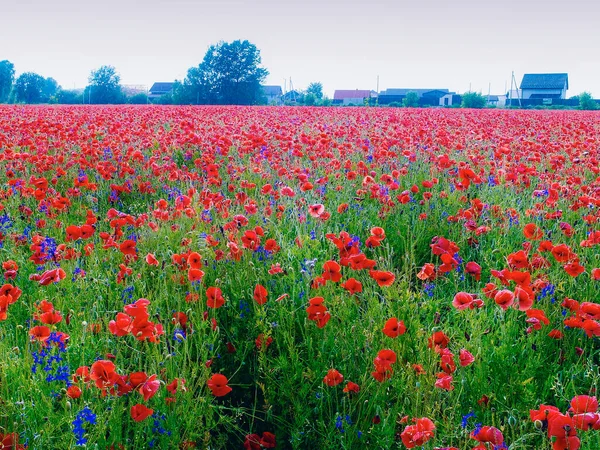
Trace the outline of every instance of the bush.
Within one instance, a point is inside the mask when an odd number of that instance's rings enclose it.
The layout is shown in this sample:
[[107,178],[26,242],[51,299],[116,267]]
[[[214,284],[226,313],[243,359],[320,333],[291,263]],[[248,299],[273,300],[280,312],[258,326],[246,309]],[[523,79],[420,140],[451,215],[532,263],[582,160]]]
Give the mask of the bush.
[[127,99],[127,103],[132,104],[147,104],[148,102],[148,97],[146,93],[139,93],[132,96]]
[[419,94],[413,91],[409,91],[406,95],[404,99],[402,101],[402,105],[405,107],[418,107],[419,105]]
[[598,108],[598,105],[592,97],[592,95],[588,92],[584,92],[579,95],[579,109],[584,110],[594,110]]
[[473,108],[480,109],[485,107],[487,102],[486,97],[480,93],[472,92],[466,92],[462,97],[462,108]]

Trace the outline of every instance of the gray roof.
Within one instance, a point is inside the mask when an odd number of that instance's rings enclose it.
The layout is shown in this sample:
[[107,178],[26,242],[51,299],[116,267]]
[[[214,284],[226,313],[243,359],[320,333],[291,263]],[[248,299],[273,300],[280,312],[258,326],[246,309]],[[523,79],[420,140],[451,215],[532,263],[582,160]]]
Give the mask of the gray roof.
[[158,94],[172,92],[174,83],[172,82],[155,82],[150,89],[150,93],[153,93]]
[[281,96],[282,94],[282,90],[281,86],[271,85],[265,85],[263,86],[262,86],[264,94],[268,96]]
[[520,89],[561,89],[565,88],[568,89],[568,73],[551,73],[549,74],[525,74],[520,85]]
[[421,98],[425,94],[432,92],[446,93],[446,94],[450,93],[448,89],[415,89],[395,88],[391,88],[381,92],[380,95],[384,96],[385,95],[405,95],[409,92],[416,92]]

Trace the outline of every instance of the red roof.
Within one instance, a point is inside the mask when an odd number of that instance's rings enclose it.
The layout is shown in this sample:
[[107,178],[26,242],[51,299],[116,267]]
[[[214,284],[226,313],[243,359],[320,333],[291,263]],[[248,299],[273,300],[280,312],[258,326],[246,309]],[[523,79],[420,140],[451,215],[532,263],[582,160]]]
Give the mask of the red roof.
[[360,90],[336,90],[334,93],[334,100],[352,99],[359,98],[370,98],[371,94],[370,90]]

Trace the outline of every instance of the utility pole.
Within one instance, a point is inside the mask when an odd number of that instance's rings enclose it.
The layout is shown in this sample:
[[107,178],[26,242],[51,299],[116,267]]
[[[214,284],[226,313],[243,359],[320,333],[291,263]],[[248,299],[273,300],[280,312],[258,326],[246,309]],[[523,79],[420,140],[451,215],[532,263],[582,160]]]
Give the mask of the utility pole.
[[376,101],[376,106],[378,106],[379,89],[379,75],[377,75],[377,79],[376,96],[377,94]]

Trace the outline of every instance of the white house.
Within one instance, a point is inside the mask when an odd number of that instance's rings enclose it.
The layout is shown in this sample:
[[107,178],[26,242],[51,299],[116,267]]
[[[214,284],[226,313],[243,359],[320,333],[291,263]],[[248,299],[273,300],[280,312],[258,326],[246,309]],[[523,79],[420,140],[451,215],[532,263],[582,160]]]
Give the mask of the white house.
[[568,88],[568,73],[553,73],[551,74],[525,74],[520,86],[522,99],[565,99]]

